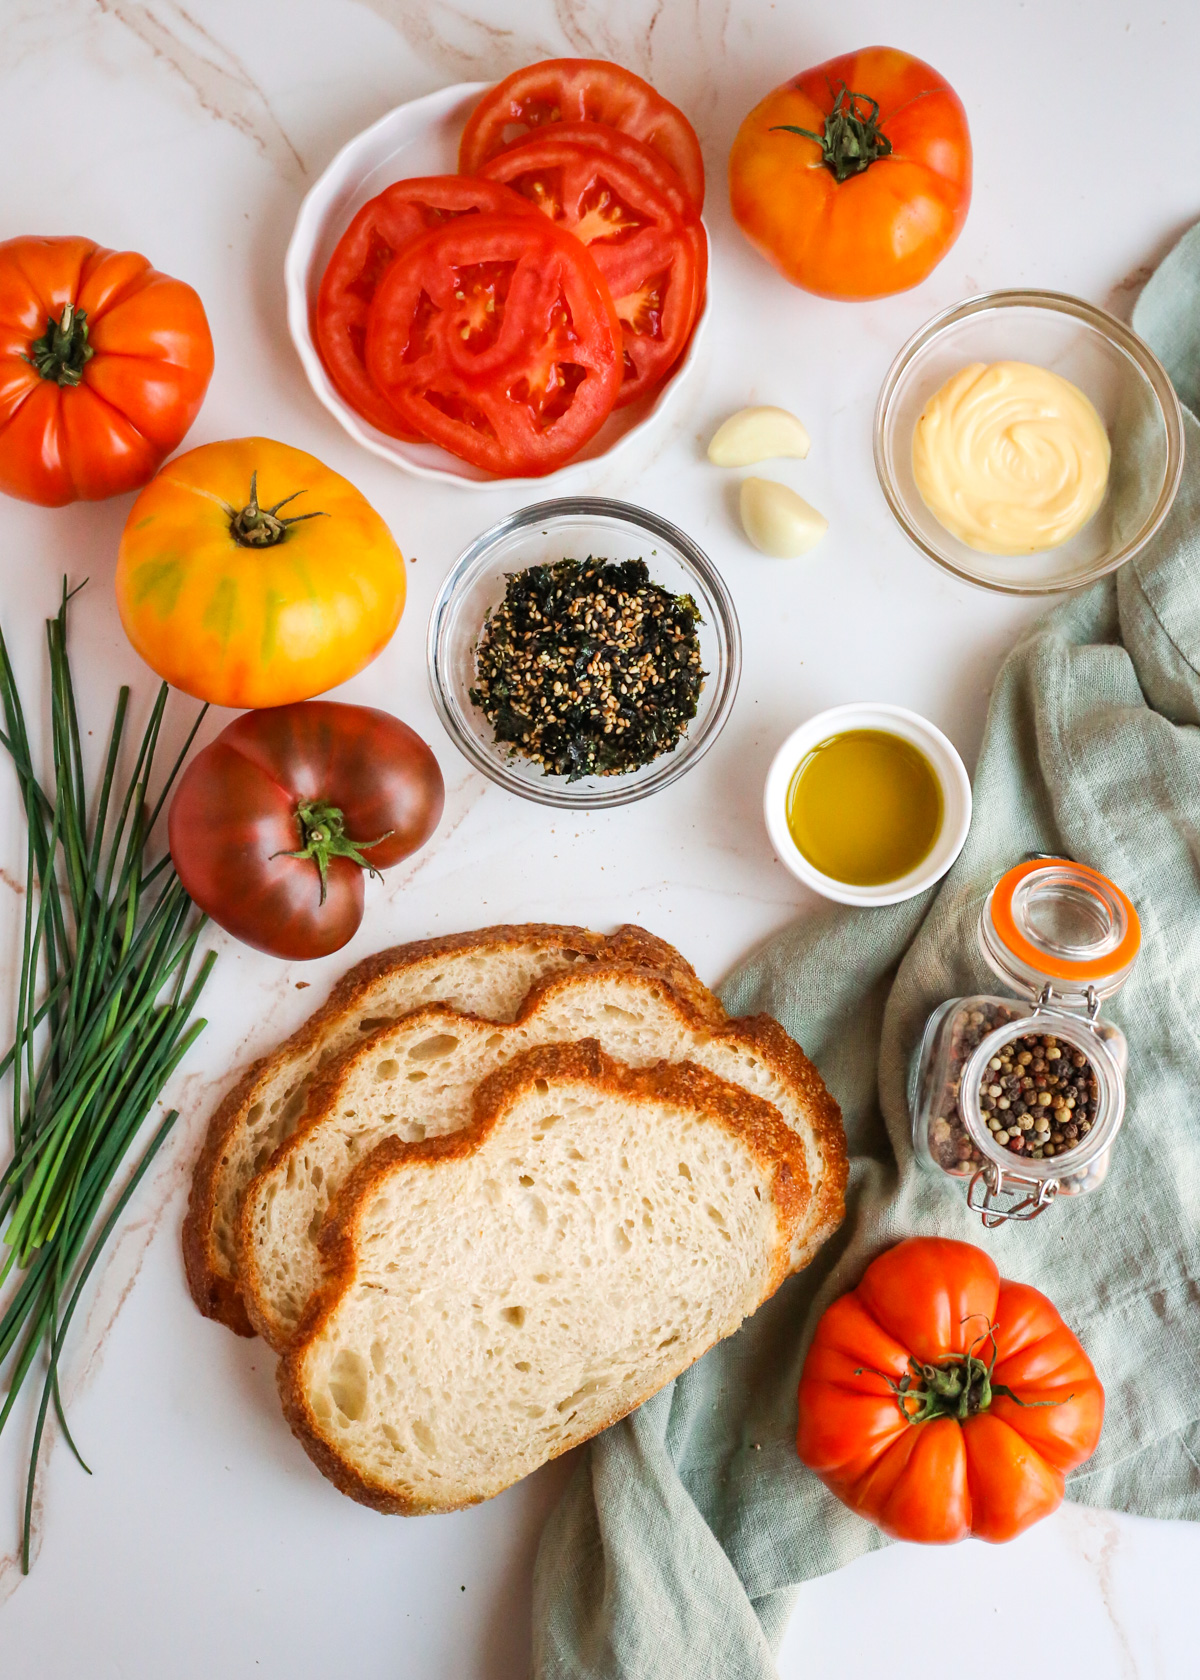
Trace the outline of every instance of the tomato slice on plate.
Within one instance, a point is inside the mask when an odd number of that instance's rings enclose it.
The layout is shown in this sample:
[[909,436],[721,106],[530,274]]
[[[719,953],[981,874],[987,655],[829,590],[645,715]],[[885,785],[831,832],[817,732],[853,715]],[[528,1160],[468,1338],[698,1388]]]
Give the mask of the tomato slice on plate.
[[401,422],[475,466],[503,475],[538,476],[560,466],[596,433],[612,409],[622,380],[621,331],[608,290],[584,246],[544,218],[463,217],[403,248],[379,285],[369,312],[365,360],[370,377],[394,407]]
[[528,215],[529,202],[499,184],[452,175],[405,179],[391,185],[359,210],[336,245],[322,279],[315,312],[315,338],[322,363],[339,393],[365,419],[384,433],[414,442],[418,436],[402,424],[394,410],[371,382],[363,360],[369,308],[379,283],[399,250],[421,235],[460,216],[478,213]]
[[627,132],[602,122],[583,121],[555,123],[531,130],[504,148],[506,153],[549,138],[577,143],[609,152],[624,163],[633,167],[655,187],[680,217],[687,219],[698,214],[694,201],[677,169],[659,152]]
[[460,141],[459,166],[464,174],[475,174],[491,158],[542,125],[598,121],[636,137],[663,155],[681,176],[699,213],[704,199],[704,163],[695,132],[685,115],[640,77],[612,62],[590,59],[550,59],[514,72],[486,93],[467,122]]
[[555,124],[481,166],[484,178],[504,183],[585,244],[610,291],[622,329],[623,381],[616,405],[621,406],[644,395],[664,378],[686,348],[701,300],[703,279],[698,258],[707,245],[703,228],[693,211],[681,216],[637,164],[624,160],[615,149],[594,141],[560,137]]

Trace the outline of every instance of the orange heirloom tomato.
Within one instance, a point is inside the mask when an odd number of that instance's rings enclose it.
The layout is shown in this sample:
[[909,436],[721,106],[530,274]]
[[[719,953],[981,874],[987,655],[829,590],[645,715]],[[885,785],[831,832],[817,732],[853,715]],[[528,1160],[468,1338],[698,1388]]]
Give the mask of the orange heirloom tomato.
[[137,651],[167,682],[203,700],[234,708],[273,707],[308,698],[348,680],[381,652],[399,623],[405,599],[404,558],[384,521],[351,483],[303,451],[264,438],[249,438],[204,445],[171,461],[136,499],[121,536],[116,575],[117,602],[123,626]]
[[27,238],[0,242],[0,492],[48,506],[107,497],[145,485],[168,454],[178,446],[198,413],[213,370],[213,344],[200,298],[190,286],[154,270],[142,255],[103,249],[85,238]]
[[795,285],[831,298],[870,299],[917,286],[946,254],[965,222],[971,194],[972,155],[965,109],[948,83],[926,63],[894,49],[874,47],[833,59],[778,87],[745,118],[734,141],[729,166],[732,213],[748,240]]
[[1065,1474],[1091,1455],[1100,1437],[1104,1392],[1083,1349],[1048,1299],[1029,1286],[1000,1279],[991,1257],[973,1245],[945,1239],[913,1238],[898,1244],[871,1263],[856,1290],[834,1302],[822,1317],[804,1365],[799,1390],[798,1454],[841,1501],[897,1539],[942,1544],[972,1535],[992,1542],[1008,1540],[1057,1508],[1063,1497]]

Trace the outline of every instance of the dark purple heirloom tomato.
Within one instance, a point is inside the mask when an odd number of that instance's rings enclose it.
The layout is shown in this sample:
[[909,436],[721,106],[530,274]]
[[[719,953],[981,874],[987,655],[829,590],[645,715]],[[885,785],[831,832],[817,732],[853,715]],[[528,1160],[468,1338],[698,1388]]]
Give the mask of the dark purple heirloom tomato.
[[183,773],[169,811],[169,844],[176,871],[193,901],[227,931],[251,946],[287,960],[323,957],[347,943],[362,922],[365,872],[386,870],[424,845],[438,824],[444,804],[444,783],[429,746],[403,722],[380,710],[319,699],[244,713],[196,756]]

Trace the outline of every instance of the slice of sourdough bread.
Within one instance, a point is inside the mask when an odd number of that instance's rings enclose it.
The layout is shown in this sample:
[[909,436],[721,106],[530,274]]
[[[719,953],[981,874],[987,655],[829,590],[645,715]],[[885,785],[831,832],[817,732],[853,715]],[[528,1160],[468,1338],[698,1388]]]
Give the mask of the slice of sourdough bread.
[[466,1130],[421,1142],[388,1139],[351,1175],[322,1236],[331,1276],[277,1374],[285,1414],[315,1463],[342,1491],[379,1510],[408,1514],[447,1511],[485,1499],[621,1418],[735,1329],[786,1277],[805,1198],[802,1142],[765,1101],[692,1065],[625,1070],[588,1042],[527,1051],[482,1083]]
[[553,976],[533,989],[512,1024],[478,1020],[438,1004],[374,1032],[315,1081],[306,1117],[244,1193],[240,1223],[238,1273],[249,1319],[274,1348],[284,1350],[324,1274],[317,1238],[328,1205],[357,1163],[387,1136],[414,1141],[458,1130],[470,1122],[476,1086],[515,1057],[536,1046],[594,1039],[608,1056],[630,1068],[688,1061],[772,1104],[798,1138],[803,1162],[794,1177],[794,1197],[805,1206],[794,1233],[793,1266],[803,1265],[841,1220],[847,1159],[838,1109],[800,1047],[768,1016],[716,1025],[685,1002],[660,975],[628,965],[610,965]]
[[631,962],[663,971],[700,1014],[719,1023],[726,1019],[721,1006],[673,947],[634,925],[623,925],[610,937],[572,926],[527,924],[502,926],[390,948],[363,961],[345,975],[322,1008],[271,1054],[255,1063],[227,1095],[209,1121],[207,1138],[196,1165],[183,1232],[184,1259],[190,1290],[199,1309],[240,1334],[253,1335],[237,1282],[236,1229],[242,1192],[305,1113],[309,1086],[317,1069],[384,1024],[436,1000],[494,1021],[512,1020],[532,985],[549,975],[608,961]]

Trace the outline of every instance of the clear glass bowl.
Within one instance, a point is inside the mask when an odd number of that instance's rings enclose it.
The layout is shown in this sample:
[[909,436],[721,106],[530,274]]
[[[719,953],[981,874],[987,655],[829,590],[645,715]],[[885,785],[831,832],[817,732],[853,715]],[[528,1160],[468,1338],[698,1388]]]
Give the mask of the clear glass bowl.
[[[907,538],[931,560],[957,577],[989,589],[1015,595],[1040,595],[1078,588],[1117,568],[1140,551],[1163,522],[1178,490],[1183,461],[1183,432],[1180,405],[1165,369],[1147,345],[1123,323],[1085,301],[1063,294],[1039,291],[997,291],[966,300],[932,319],[900,350],[884,382],[876,407],[874,449],[876,468],[886,500]],[[1067,543],[1032,555],[996,556],[977,552],[951,535],[924,505],[911,470],[914,428],[927,402],[950,376],[968,363],[1019,360],[1043,366],[1071,381],[1089,397],[1105,424],[1113,451],[1106,501],[1086,527]]]
[[[511,792],[543,804],[570,809],[606,809],[642,799],[676,781],[708,751],[723,728],[735,700],[741,669],[741,638],[733,602],[721,576],[706,555],[683,531],[651,512],[619,501],[599,498],[567,498],[535,504],[508,517],[478,536],[452,567],[434,603],[428,629],[428,664],[433,700],[450,737],[475,767]],[[695,717],[674,749],[633,772],[569,782],[512,753],[510,745],[496,742],[490,723],[469,697],[476,679],[475,650],[486,617],[504,598],[507,575],[531,566],[590,556],[612,561],[645,559],[652,580],[674,593],[693,595],[702,617],[698,633],[705,677]]]

